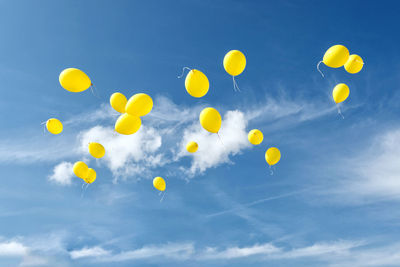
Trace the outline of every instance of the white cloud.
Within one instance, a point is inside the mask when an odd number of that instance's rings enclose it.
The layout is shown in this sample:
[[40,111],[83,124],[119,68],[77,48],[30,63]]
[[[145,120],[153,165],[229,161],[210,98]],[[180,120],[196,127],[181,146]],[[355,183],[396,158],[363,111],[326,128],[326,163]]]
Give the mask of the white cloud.
[[365,242],[355,241],[336,241],[338,242],[322,243],[317,243],[307,247],[300,248],[296,248],[276,256],[275,258],[288,259],[292,258],[309,257],[316,257],[326,255],[331,256],[334,254],[341,254],[349,252],[349,250],[365,245]]
[[346,160],[339,160],[339,165],[344,166],[342,175],[344,178],[338,186],[331,191],[339,196],[346,195],[346,199],[352,199],[356,201],[372,201],[378,199],[395,199],[400,200],[400,129],[395,129],[386,132],[375,137],[368,148],[361,151],[353,157],[346,158]]
[[239,247],[235,246],[222,249],[217,247],[207,247],[203,249],[195,249],[193,243],[169,243],[162,245],[148,245],[138,249],[116,253],[113,253],[100,247],[84,248],[80,250],[72,251],[70,254],[72,259],[86,258],[90,258],[95,262],[119,262],[124,261],[147,260],[155,262],[168,260],[176,260],[180,261],[185,260],[203,261],[224,260],[232,260],[251,257],[252,259],[260,261],[281,260],[289,260],[299,258],[311,258],[309,259],[330,262],[334,262],[337,258],[346,259],[352,253],[357,253],[357,249],[365,245],[365,242],[353,241],[336,241],[334,242],[318,243],[304,247],[287,249],[283,247],[276,246],[271,243],[257,244],[245,247]]
[[23,256],[27,254],[29,250],[25,245],[17,241],[8,241],[0,243],[0,257],[3,256]]
[[70,252],[70,255],[72,259],[77,259],[87,257],[99,257],[108,256],[111,252],[102,248],[98,246],[94,246],[96,247],[90,247],[92,248],[85,247],[79,250],[74,250]]
[[88,130],[82,132],[79,136],[81,153],[88,154],[88,144],[91,142],[99,142],[105,147],[106,151],[104,158],[99,161],[105,162],[106,166],[112,171],[115,177],[121,177],[145,175],[151,168],[159,166],[166,163],[162,159],[162,155],[157,153],[160,148],[162,143],[162,139],[160,135],[154,128],[142,125],[141,129],[133,135],[121,135],[115,132],[113,128],[109,127],[96,126]]
[[72,163],[63,161],[54,167],[53,172],[48,178],[51,181],[61,185],[70,185],[72,181],[73,175],[74,177],[73,169],[73,165]]
[[224,250],[219,250],[216,248],[207,248],[204,252],[200,254],[199,258],[204,260],[215,259],[232,259],[252,256],[257,255],[266,255],[279,253],[282,249],[275,246],[271,244],[267,243],[268,244],[260,244],[262,245],[257,244],[253,246],[240,248],[238,247],[231,247]]
[[192,243],[167,243],[169,244],[155,246],[157,245],[145,246],[141,248],[134,250],[122,252],[117,254],[99,259],[99,261],[114,262],[133,260],[140,259],[144,259],[157,258],[155,259],[165,258],[177,260],[184,260],[189,258],[194,252],[194,247]]
[[225,114],[218,137],[216,134],[211,134],[207,132],[196,122],[184,131],[182,142],[180,144],[180,151],[177,158],[190,155],[186,150],[186,144],[190,141],[194,141],[198,143],[199,147],[198,151],[191,155],[193,158],[189,173],[193,175],[198,172],[202,173],[209,168],[215,167],[223,163],[231,163],[229,156],[238,154],[244,149],[250,147],[250,145],[247,139],[247,132],[246,130],[247,122],[243,113],[236,110],[234,111],[229,111]]

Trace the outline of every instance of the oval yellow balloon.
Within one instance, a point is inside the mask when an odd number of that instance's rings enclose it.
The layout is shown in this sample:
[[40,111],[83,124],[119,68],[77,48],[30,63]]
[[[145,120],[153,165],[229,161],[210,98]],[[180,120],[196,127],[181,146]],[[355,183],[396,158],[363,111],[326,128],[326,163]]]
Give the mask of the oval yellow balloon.
[[163,178],[161,177],[155,177],[153,180],[153,185],[157,190],[161,191],[165,191],[166,187],[166,184]]
[[121,134],[128,135],[132,134],[136,132],[140,129],[141,125],[141,121],[140,117],[130,115],[126,113],[121,115],[118,119],[115,124],[115,131]]
[[59,120],[55,118],[51,118],[46,121],[46,127],[49,132],[56,135],[56,134],[60,134],[63,130],[63,124]]
[[243,53],[237,50],[230,50],[225,56],[223,62],[224,67],[227,73],[233,76],[237,76],[243,72],[246,66],[246,59]]
[[334,45],[328,49],[324,55],[323,59],[323,63],[328,66],[334,68],[338,68],[344,65],[349,58],[349,52],[347,48],[345,46],[341,45]]
[[263,140],[263,134],[260,130],[256,129],[252,129],[248,134],[248,139],[251,144],[255,145],[259,145]]
[[346,84],[342,83],[341,83],[337,85],[336,85],[333,90],[332,95],[335,102],[335,103],[339,103],[342,102],[348,98],[350,92],[349,88]]
[[99,143],[91,142],[88,147],[89,151],[90,154],[95,158],[102,158],[105,154],[105,150],[104,146]]
[[274,165],[279,162],[280,158],[281,158],[281,154],[278,148],[274,147],[270,147],[266,152],[265,155],[265,159],[270,166]]
[[88,173],[88,167],[84,162],[80,161],[79,161],[75,163],[73,167],[73,171],[76,176],[82,179],[85,179],[87,177]]
[[222,121],[221,117],[219,113],[216,109],[209,107],[204,109],[203,109],[199,116],[200,123],[204,129],[212,133],[218,133],[219,130],[221,126]]
[[121,113],[125,113],[125,107],[127,103],[127,98],[122,93],[116,92],[117,93],[113,93],[110,98],[110,103],[113,109]]
[[191,69],[193,70],[190,70],[186,77],[185,82],[185,87],[187,92],[192,96],[198,98],[202,97],[207,94],[207,93],[209,89],[209,81],[206,75],[200,71],[195,69]]
[[195,153],[198,149],[198,144],[196,142],[192,141],[188,142],[186,146],[186,150],[190,153]]
[[345,70],[350,73],[353,74],[360,72],[363,67],[364,63],[361,57],[355,54],[351,55],[350,55],[348,60],[347,61],[344,66]]
[[74,68],[67,68],[60,73],[59,77],[59,81],[62,87],[67,90],[71,92],[81,92],[89,88],[92,84],[90,78],[82,71],[78,69]]
[[96,177],[97,175],[95,170],[91,168],[88,168],[87,175],[85,179],[84,177],[84,181],[89,184],[93,183],[96,179]]
[[153,106],[153,102],[152,98],[148,95],[143,93],[138,93],[131,97],[127,103],[125,108],[127,113],[131,115],[141,117],[139,116],[144,116],[150,112],[152,110]]

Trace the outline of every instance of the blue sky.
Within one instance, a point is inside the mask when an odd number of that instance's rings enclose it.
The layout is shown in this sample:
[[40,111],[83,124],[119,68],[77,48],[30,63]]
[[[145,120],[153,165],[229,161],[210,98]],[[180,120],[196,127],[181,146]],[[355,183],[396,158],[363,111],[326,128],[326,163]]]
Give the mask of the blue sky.
[[[397,266],[400,259],[399,211],[400,193],[400,109],[398,31],[400,5],[393,1],[368,2],[362,1],[270,1],[0,1],[0,74],[2,93],[0,101],[0,157],[1,173],[0,204],[0,266]],[[112,132],[118,114],[109,107],[108,98],[116,90],[129,96],[143,91],[154,98],[154,110],[143,119],[142,129],[133,136],[122,137]],[[365,63],[363,70],[355,75],[322,66],[325,79],[317,72],[316,65],[328,47],[341,43],[363,58]],[[85,71],[96,85],[100,98],[94,97],[90,92],[70,93],[59,86],[58,75],[66,67],[76,67]],[[186,94],[183,79],[176,79],[184,66],[202,70],[210,79],[210,92],[200,100]],[[231,48],[243,51],[247,59],[246,70],[236,78],[242,92],[234,92],[231,79],[222,66],[223,57]],[[199,126],[198,115],[205,106],[217,107],[223,117],[221,132],[223,147],[215,135],[209,135]],[[84,193],[81,188],[83,182],[71,174],[71,165],[78,160],[84,160],[97,171],[98,178]],[[349,85],[351,97],[341,106],[345,119],[339,116],[331,97],[332,88],[341,81]],[[271,175],[264,158],[265,150],[271,146],[279,147],[282,157]],[[42,122],[57,116],[65,125],[61,135],[43,134]],[[91,141],[98,141],[106,145],[106,158],[95,160],[88,155],[86,144]],[[163,203],[151,183],[154,176],[163,176],[167,183],[167,192]],[[264,132],[264,142],[258,146],[250,146],[246,133],[255,127]],[[193,138],[199,142],[199,151],[193,155],[185,154],[184,145]]]

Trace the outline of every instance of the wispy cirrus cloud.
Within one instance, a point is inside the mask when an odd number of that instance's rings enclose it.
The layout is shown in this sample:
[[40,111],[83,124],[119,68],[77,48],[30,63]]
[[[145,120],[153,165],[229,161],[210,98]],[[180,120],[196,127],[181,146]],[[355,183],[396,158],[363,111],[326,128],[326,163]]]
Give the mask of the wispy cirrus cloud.
[[334,164],[342,166],[338,172],[341,179],[333,185],[331,189],[324,191],[324,193],[337,195],[339,199],[345,198],[351,201],[346,203],[359,203],[386,200],[400,200],[400,128],[395,128],[379,133],[368,141],[369,146],[354,154],[349,157],[344,158],[335,159]]

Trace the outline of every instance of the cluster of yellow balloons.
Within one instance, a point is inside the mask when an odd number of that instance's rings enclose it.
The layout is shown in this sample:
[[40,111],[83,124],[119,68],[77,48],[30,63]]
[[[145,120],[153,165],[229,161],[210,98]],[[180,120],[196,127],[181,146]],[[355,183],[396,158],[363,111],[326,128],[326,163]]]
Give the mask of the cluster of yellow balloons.
[[[274,165],[279,162],[280,158],[281,158],[281,154],[278,148],[274,147],[269,147],[271,148],[268,148],[265,154],[265,159],[267,163],[271,166]],[[251,144],[256,145],[257,145],[261,144],[264,138],[263,134],[260,130],[256,129],[252,129],[248,134],[248,139]]]
[[[319,62],[317,67],[319,71],[320,71],[318,67],[320,63],[324,63],[327,66],[333,68],[338,68],[344,66],[345,70],[349,73],[354,74],[360,72],[363,67],[364,63],[362,59],[359,55],[354,54],[350,55],[349,50],[345,46],[341,45],[334,45],[327,50],[324,55],[323,60]],[[322,72],[321,73],[323,77]]]
[[[86,163],[82,161],[78,161],[74,164],[73,169],[73,171],[75,175],[79,178],[83,179],[86,183],[90,184],[94,182],[96,179],[96,171],[93,169],[88,167]],[[105,154],[105,150],[104,146],[99,143],[94,142],[90,142],[88,146],[89,153],[95,158],[102,158]]]
[[[364,63],[362,58],[358,55],[354,54],[350,55],[349,50],[345,46],[341,45],[334,45],[327,50],[324,55],[323,60],[318,63],[317,68],[323,77],[324,75],[319,69],[319,64],[324,63],[327,67],[338,68],[344,66],[345,70],[349,73],[354,74],[359,72],[362,70]],[[350,93],[349,87],[343,83],[338,83],[334,88],[332,92],[332,96],[335,103],[338,104],[346,100]],[[338,111],[340,115],[341,113],[340,109],[338,105]]]
[[86,183],[90,184],[94,182],[96,179],[96,172],[94,169],[90,168],[88,168],[87,164],[82,161],[77,161],[73,166],[73,171],[75,175],[79,178],[83,179]]
[[143,93],[139,93],[134,95],[128,100],[122,93],[117,92],[112,94],[110,98],[110,103],[113,109],[120,113],[123,113],[117,120],[115,124],[115,131],[121,134],[126,135],[130,135],[136,133],[140,129],[141,125],[141,117],[146,115],[152,110],[153,106],[153,102],[152,98],[148,95]]

